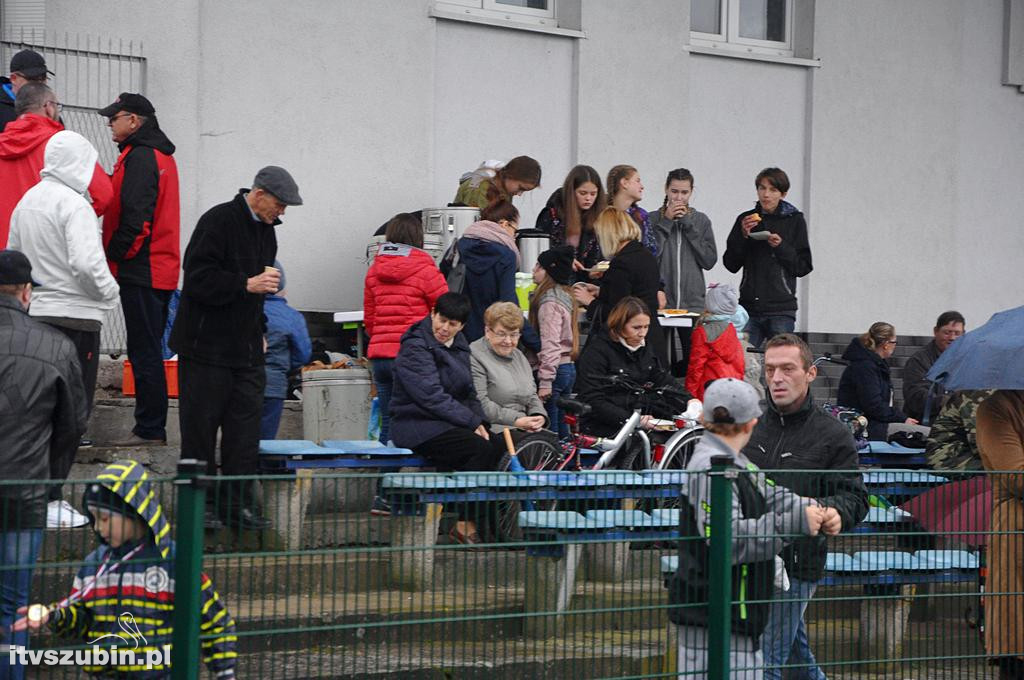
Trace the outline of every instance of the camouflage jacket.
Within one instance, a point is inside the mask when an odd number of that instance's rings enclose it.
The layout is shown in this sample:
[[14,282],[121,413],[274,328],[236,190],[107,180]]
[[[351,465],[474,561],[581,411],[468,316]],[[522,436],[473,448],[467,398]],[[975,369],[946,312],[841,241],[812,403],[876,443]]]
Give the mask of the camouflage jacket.
[[992,394],[992,390],[956,391],[943,407],[933,424],[927,441],[926,454],[929,466],[937,470],[979,470],[983,468],[977,445],[976,426],[976,412],[981,402]]

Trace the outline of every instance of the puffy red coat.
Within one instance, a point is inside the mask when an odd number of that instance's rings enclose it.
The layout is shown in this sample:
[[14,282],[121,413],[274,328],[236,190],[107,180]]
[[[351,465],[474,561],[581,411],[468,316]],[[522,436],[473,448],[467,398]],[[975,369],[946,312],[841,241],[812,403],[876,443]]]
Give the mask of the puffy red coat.
[[[5,248],[8,240],[10,218],[17,204],[25,193],[40,181],[40,172],[43,168],[46,143],[53,135],[65,129],[61,123],[40,115],[26,113],[8,124],[0,135],[0,249]],[[103,215],[114,199],[110,180],[98,163],[88,189],[93,202],[93,208],[97,215]]]
[[705,385],[712,380],[729,377],[743,380],[745,371],[743,348],[740,342],[734,326],[730,323],[724,331],[713,342],[709,342],[705,328],[699,325],[692,333],[689,363],[685,383],[686,388],[695,398],[703,400]]
[[365,278],[364,295],[364,326],[371,337],[367,352],[368,358],[391,359],[397,357],[403,333],[414,323],[424,318],[431,310],[438,297],[448,291],[447,284],[431,256],[424,251],[404,244],[383,243],[379,247],[378,252]]

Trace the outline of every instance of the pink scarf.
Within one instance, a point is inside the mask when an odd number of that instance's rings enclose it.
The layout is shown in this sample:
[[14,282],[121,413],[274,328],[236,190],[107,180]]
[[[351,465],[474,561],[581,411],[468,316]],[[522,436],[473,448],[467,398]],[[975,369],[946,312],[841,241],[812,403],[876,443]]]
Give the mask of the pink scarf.
[[480,240],[502,244],[514,252],[516,260],[516,267],[519,268],[520,264],[520,254],[515,239],[503,228],[497,223],[492,221],[482,220],[472,224],[464,233],[463,236]]

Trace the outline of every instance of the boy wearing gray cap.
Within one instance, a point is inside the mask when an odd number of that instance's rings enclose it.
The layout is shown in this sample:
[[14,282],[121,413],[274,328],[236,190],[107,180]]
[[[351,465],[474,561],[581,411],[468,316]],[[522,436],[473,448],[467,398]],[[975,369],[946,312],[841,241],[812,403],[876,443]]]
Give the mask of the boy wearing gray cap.
[[681,540],[678,567],[670,585],[670,620],[678,626],[678,677],[698,680],[706,677],[708,648],[709,548],[711,533],[711,481],[708,473],[714,458],[725,457],[741,472],[733,479],[732,522],[732,602],[730,609],[730,678],[746,680],[760,680],[763,676],[763,657],[759,644],[777,578],[786,583],[782,561],[776,556],[797,534],[817,535],[822,522],[822,510],[811,500],[769,483],[763,473],[742,454],[761,412],[757,393],[751,385],[731,377],[713,381],[705,391],[703,421],[706,431],[695,448],[687,469],[686,497],[681,505]]

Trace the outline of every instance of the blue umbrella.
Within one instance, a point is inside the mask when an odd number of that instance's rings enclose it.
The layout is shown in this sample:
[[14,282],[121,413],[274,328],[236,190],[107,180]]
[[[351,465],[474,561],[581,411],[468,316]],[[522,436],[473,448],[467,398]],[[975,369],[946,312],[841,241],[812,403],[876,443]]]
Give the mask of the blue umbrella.
[[988,322],[957,339],[940,355],[925,377],[940,384],[947,390],[1002,389],[1024,390],[1024,305],[1017,308],[997,313]]

